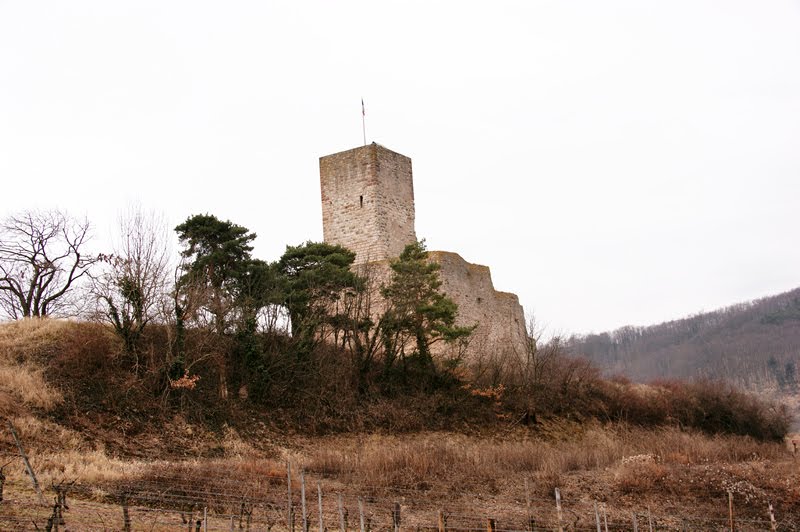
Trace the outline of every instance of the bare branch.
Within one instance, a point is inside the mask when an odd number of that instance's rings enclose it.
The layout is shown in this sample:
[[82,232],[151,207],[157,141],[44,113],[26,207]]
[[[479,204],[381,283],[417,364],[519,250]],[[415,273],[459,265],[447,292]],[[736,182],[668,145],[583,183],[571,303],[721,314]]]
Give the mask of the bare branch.
[[68,295],[79,280],[87,274],[95,259],[86,259],[84,250],[89,237],[90,225],[88,220],[78,220],[60,211],[27,211],[8,217],[0,223],[0,313],[12,318],[51,315],[66,307],[70,299]]

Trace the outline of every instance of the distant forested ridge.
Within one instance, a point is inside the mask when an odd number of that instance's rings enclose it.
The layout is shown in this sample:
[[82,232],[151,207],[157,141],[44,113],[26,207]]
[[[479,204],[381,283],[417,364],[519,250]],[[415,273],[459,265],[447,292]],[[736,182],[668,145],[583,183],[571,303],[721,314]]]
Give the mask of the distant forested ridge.
[[572,336],[567,342],[568,349],[573,355],[586,357],[597,364],[608,374],[621,374],[635,380],[644,381],[677,378],[699,378],[722,379],[752,390],[773,390],[785,393],[798,392],[798,365],[800,361],[800,288],[785,293],[678,320],[645,327],[626,326],[609,333]]

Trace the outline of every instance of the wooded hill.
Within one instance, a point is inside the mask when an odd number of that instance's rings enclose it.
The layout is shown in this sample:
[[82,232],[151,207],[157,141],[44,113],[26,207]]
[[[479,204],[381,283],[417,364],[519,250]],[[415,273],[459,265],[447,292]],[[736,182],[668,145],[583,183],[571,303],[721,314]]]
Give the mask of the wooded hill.
[[798,360],[800,356],[800,288],[788,292],[673,321],[645,327],[626,326],[611,332],[570,337],[566,346],[573,355],[586,357],[598,365],[608,374],[621,374],[638,381],[695,378],[721,379],[754,391],[777,391],[788,395],[798,391]]

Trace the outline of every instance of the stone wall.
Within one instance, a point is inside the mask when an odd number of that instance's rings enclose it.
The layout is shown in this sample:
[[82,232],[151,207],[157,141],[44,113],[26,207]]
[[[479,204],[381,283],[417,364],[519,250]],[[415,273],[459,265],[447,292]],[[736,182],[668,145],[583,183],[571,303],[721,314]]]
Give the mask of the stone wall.
[[399,256],[405,246],[416,241],[414,226],[414,201],[411,162],[409,158],[374,143],[369,145],[320,158],[320,175],[324,241],[329,243],[342,245],[356,253],[356,264]]
[[[324,241],[341,245],[357,253],[355,270],[372,277],[375,288],[390,281],[390,260],[398,257],[406,245],[416,241],[414,222],[414,200],[411,162],[410,158],[374,144],[319,158]],[[441,265],[442,291],[454,300],[459,308],[458,325],[477,325],[466,353],[467,360],[485,356],[523,355],[526,343],[526,333],[524,313],[516,295],[494,290],[489,267],[469,263],[456,253],[431,250],[429,257]],[[380,314],[384,305],[375,289],[377,302],[372,306],[373,318]],[[442,343],[435,345],[434,353],[446,355],[449,349]]]
[[[469,263],[456,253],[443,251],[429,251],[429,259],[440,264],[439,276],[442,282],[441,290],[458,305],[457,324],[463,326],[478,325],[471,336],[464,357],[468,361],[508,355],[521,356],[525,353],[527,337],[524,312],[516,295],[495,290],[488,267]],[[362,264],[356,267],[357,273],[370,278],[373,291],[372,317],[375,322],[385,308],[378,295],[380,286],[390,283],[392,273],[389,259]],[[434,354],[450,356],[453,350],[440,341],[432,350]]]
[[478,324],[471,337],[465,358],[473,360],[481,356],[512,355],[522,356],[525,352],[527,335],[524,311],[515,294],[495,290],[491,277],[490,269],[486,266],[469,263],[456,253],[441,251],[430,251],[429,257],[440,264],[441,290],[457,303],[459,312],[457,323],[466,326]]

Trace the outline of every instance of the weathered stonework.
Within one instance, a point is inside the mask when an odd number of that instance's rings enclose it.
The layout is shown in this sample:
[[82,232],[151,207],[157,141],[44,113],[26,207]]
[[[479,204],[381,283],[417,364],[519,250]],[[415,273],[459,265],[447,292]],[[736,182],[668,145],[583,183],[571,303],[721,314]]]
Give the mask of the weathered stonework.
[[360,263],[397,257],[408,243],[416,241],[414,226],[414,200],[411,162],[409,158],[374,143],[369,145],[320,158],[320,176],[323,219],[323,233],[325,242],[341,245],[357,253],[356,263]]
[[[388,282],[391,276],[390,260],[398,257],[407,244],[415,242],[413,184],[410,159],[374,143],[363,147],[320,158],[320,174],[324,241],[341,245],[356,252],[356,267],[370,270],[369,275],[378,282]],[[469,263],[456,253],[431,250],[429,257],[440,264],[441,289],[459,306],[458,325],[477,325],[465,354],[467,360],[489,355],[522,355],[526,344],[525,314],[515,294],[495,291],[488,267]],[[443,344],[437,344],[433,351],[444,354],[449,349]],[[379,313],[383,305],[377,301],[372,312]]]

